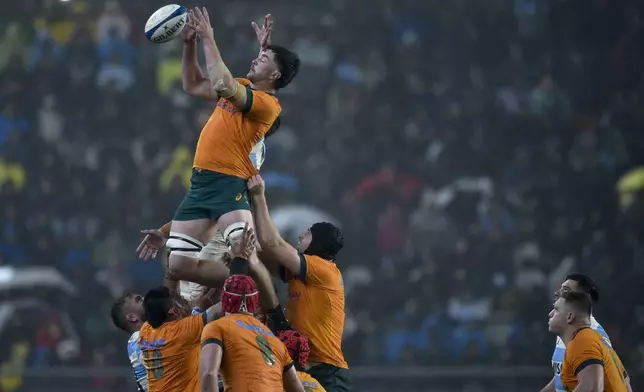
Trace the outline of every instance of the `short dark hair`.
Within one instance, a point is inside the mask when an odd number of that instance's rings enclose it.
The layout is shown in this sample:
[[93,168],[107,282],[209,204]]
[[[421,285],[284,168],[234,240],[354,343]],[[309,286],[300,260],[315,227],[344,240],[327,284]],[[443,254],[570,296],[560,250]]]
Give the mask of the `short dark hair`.
[[570,305],[576,310],[585,314],[589,316],[592,314],[592,300],[589,294],[585,293],[573,292],[566,291],[561,294],[561,298],[565,301],[565,303]]
[[587,275],[579,273],[572,273],[567,276],[565,280],[571,280],[576,282],[580,288],[585,294],[589,295],[593,303],[598,302],[599,298],[599,291],[598,287],[592,279]]
[[151,327],[158,328],[166,322],[169,318],[169,312],[173,305],[174,304],[170,290],[166,287],[161,287],[150,290],[144,297],[143,304],[146,318]]
[[278,90],[283,88],[290,84],[299,71],[300,65],[300,60],[298,55],[294,52],[284,47],[277,45],[270,45],[265,49],[270,50],[274,53],[274,59],[277,65],[281,75],[280,78],[275,81],[275,89]]
[[132,293],[126,291],[118,298],[113,303],[110,311],[112,320],[114,325],[118,328],[126,332],[129,332],[127,321],[123,312],[123,308],[128,297],[132,295]]

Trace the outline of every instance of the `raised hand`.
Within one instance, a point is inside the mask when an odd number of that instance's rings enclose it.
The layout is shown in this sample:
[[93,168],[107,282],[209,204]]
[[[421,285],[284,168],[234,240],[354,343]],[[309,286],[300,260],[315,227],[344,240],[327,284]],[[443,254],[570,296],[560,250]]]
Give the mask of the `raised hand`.
[[143,240],[137,248],[136,253],[139,258],[143,260],[154,259],[157,255],[159,250],[165,245],[166,239],[164,235],[160,230],[156,229],[151,229],[147,230],[143,230],[140,232],[146,235]]
[[193,305],[203,310],[207,309],[215,304],[218,300],[217,298],[219,293],[217,289],[213,288],[206,288],[204,287],[200,295],[193,301]]
[[259,196],[264,194],[265,190],[265,185],[264,181],[260,175],[256,175],[252,177],[251,178],[247,183],[247,187],[251,196]]
[[209,17],[208,13],[205,7],[201,8],[195,7],[190,11],[188,21],[187,28],[191,28],[203,39],[208,37],[210,38],[214,38],[214,34]]
[[258,41],[260,45],[260,52],[266,50],[266,48],[270,43],[270,37],[272,29],[273,20],[271,14],[267,14],[265,17],[263,26],[259,27],[254,21],[251,24],[256,34]]
[[231,244],[231,250],[233,257],[248,260],[250,259],[256,248],[256,240],[254,230],[250,226],[248,222],[246,222],[243,233],[241,239],[233,241]]
[[193,42],[196,38],[197,35],[195,30],[189,26],[185,26],[180,35],[182,40],[186,43],[188,43]]

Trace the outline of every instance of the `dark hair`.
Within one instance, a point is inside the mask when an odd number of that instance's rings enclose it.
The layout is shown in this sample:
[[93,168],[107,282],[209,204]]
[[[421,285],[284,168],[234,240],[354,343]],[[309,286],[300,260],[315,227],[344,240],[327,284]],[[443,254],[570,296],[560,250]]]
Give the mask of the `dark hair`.
[[598,302],[599,298],[599,290],[597,286],[593,280],[588,276],[584,274],[578,273],[572,273],[567,276],[565,280],[571,280],[577,282],[578,286],[580,287],[581,291],[590,296],[591,301],[594,303]]
[[169,311],[173,306],[174,302],[173,302],[170,290],[166,287],[161,287],[150,290],[144,297],[143,304],[147,321],[153,328],[158,328],[169,319]]
[[277,45],[270,45],[265,49],[270,50],[274,53],[274,59],[277,65],[281,75],[280,78],[275,81],[275,89],[278,90],[283,88],[290,84],[299,71],[300,65],[300,60],[298,55],[294,52],[284,47]]
[[564,299],[565,303],[569,304],[576,310],[585,314],[589,316],[592,314],[592,300],[589,294],[585,293],[573,292],[566,291],[561,294],[561,298]]
[[312,238],[310,244],[304,252],[305,254],[317,256],[327,260],[335,261],[337,255],[344,245],[344,237],[340,229],[331,223],[327,222],[319,222],[312,225],[310,229]]
[[129,292],[125,292],[118,298],[113,303],[110,311],[112,320],[114,325],[118,328],[126,332],[129,332],[127,321],[123,312],[123,307],[128,297],[129,297],[133,294]]

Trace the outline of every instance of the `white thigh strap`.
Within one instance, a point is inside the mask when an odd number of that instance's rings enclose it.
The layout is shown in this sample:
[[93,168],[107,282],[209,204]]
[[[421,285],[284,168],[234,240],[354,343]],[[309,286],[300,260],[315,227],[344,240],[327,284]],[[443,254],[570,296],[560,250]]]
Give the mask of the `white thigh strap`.
[[231,240],[240,237],[243,233],[243,231],[246,225],[246,222],[236,222],[227,227],[224,231],[224,236],[223,236],[225,239],[227,244],[229,245],[231,244]]

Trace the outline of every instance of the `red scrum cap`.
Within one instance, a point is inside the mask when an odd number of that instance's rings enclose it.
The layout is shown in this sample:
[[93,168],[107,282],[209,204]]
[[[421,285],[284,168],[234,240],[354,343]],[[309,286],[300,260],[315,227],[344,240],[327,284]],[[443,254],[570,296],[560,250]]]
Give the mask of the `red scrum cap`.
[[279,333],[279,338],[286,346],[290,356],[301,369],[305,368],[310,354],[310,348],[307,337],[299,332],[292,330],[286,330]]
[[259,311],[260,307],[258,289],[253,279],[247,275],[241,274],[236,274],[227,278],[224,284],[221,297],[222,311],[226,313],[247,313],[254,314]]

